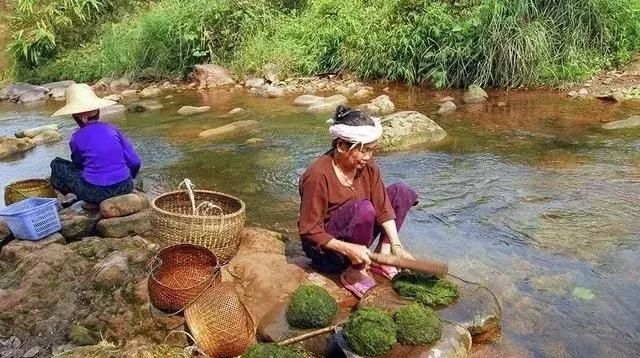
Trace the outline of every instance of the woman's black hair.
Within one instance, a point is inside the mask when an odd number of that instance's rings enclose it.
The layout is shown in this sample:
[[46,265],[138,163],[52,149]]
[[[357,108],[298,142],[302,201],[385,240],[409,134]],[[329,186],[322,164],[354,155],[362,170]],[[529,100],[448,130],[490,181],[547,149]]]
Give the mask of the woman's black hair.
[[336,109],[336,111],[333,119],[335,124],[342,124],[352,126],[361,126],[366,125],[375,126],[373,119],[363,111],[356,109],[352,109],[343,105],[339,105]]
[[[369,115],[362,111],[357,109],[352,109],[343,105],[339,105],[336,109],[333,120],[334,120],[334,124],[341,124],[351,126],[362,126],[366,125],[375,126],[373,119]],[[332,147],[335,148],[337,147],[339,141],[347,142],[341,139],[334,139],[332,142]]]
[[[91,121],[98,120],[100,116],[100,110],[97,110],[96,114],[88,118],[88,121]],[[79,118],[78,114],[72,114],[72,116],[75,120],[79,120]]]

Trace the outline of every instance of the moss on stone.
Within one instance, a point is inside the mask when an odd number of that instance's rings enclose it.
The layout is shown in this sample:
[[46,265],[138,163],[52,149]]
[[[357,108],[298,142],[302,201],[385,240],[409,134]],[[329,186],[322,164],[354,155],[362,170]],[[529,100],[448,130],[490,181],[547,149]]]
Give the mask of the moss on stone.
[[270,343],[268,344],[264,343],[260,343],[251,347],[251,348],[244,352],[241,358],[305,358],[304,354],[289,347],[285,346],[280,346],[276,344]]
[[397,338],[400,343],[404,345],[429,345],[440,339],[442,332],[442,326],[439,318],[433,310],[420,304],[416,303],[399,309],[393,317],[397,327]]
[[335,299],[323,288],[315,285],[303,285],[294,292],[289,303],[286,314],[287,321],[292,327],[301,328],[320,328],[328,326],[333,320],[338,311],[338,306]]
[[356,354],[367,356],[376,356],[384,354],[388,351],[397,343],[396,332],[396,326],[393,320],[385,311],[375,308],[364,308],[352,313],[344,327],[344,337]]
[[73,342],[81,346],[88,346],[96,344],[97,340],[93,337],[90,331],[86,327],[79,325],[75,325],[70,328],[69,335],[69,339]]
[[394,290],[400,295],[404,297],[414,298],[418,302],[427,306],[445,306],[450,304],[456,300],[459,296],[459,288],[452,282],[424,274],[407,271],[403,271],[394,277],[393,282]]

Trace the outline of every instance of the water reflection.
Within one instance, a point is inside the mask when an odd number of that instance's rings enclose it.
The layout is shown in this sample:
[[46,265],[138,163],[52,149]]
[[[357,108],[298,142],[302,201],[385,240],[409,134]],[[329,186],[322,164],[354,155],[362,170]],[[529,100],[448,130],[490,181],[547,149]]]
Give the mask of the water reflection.
[[[628,357],[640,354],[640,306],[636,304],[640,288],[640,220],[640,155],[640,129],[610,132],[599,129],[599,122],[620,119],[640,111],[640,103],[609,104],[596,101],[569,100],[555,92],[492,92],[492,104],[473,108],[463,107],[451,116],[434,117],[450,134],[442,144],[418,147],[408,152],[383,154],[378,158],[387,182],[404,181],[416,189],[422,198],[404,226],[403,237],[411,250],[424,258],[433,255],[450,261],[453,273],[487,284],[501,299],[504,315],[504,338],[495,345],[476,348],[475,357]],[[266,100],[236,91],[175,93],[162,111],[128,115],[117,123],[130,135],[145,161],[145,189],[153,195],[177,188],[183,178],[191,178],[199,187],[222,191],[241,197],[247,204],[248,222],[289,231],[294,238],[298,204],[297,179],[308,164],[329,147],[325,121],[329,115],[308,115],[290,105],[292,98]],[[55,155],[68,156],[66,142],[32,149],[23,159],[0,162],[0,180],[4,183],[24,177],[41,176],[48,172],[47,163]],[[198,138],[198,132],[237,120],[224,115],[237,106],[248,110],[242,118],[260,122],[257,131],[216,140]],[[439,94],[412,88],[392,88],[390,95],[399,109],[418,110],[428,115],[437,110]],[[15,106],[1,106],[0,134],[4,135],[47,121],[38,110],[16,111]],[[177,116],[178,104],[213,105],[211,112],[191,117]],[[261,145],[246,145],[246,140],[253,137],[265,139]],[[67,139],[73,127],[69,123],[62,130]],[[495,106],[498,100],[506,103],[504,107]],[[444,94],[460,97],[458,91]]]

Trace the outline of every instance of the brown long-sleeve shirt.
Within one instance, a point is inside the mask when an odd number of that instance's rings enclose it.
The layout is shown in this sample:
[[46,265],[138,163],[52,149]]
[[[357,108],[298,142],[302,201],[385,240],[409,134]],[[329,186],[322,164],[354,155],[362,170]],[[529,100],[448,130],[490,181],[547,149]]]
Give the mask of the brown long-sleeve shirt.
[[315,160],[312,164],[302,175],[299,182],[299,193],[301,198],[300,215],[298,223],[299,233],[303,240],[308,240],[319,246],[323,246],[334,237],[325,231],[325,225],[330,219],[334,211],[344,205],[357,200],[367,199],[371,201],[376,211],[376,220],[378,224],[395,219],[395,215],[381,177],[379,168],[372,158],[364,168],[357,173],[351,188],[342,184],[339,180],[332,165],[333,159],[333,152],[329,151]]

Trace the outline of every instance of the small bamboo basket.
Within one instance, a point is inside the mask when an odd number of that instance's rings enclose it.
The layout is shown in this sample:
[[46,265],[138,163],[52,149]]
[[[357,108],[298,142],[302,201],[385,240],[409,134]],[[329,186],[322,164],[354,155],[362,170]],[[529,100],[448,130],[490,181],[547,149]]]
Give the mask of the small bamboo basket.
[[244,226],[246,215],[244,202],[238,198],[223,193],[203,190],[192,190],[191,182],[187,182],[187,190],[176,191],[164,194],[153,200],[151,204],[151,225],[155,236],[162,247],[185,243],[203,246],[212,251],[218,259],[219,265],[225,265],[234,257],[238,250],[240,242],[238,234]]
[[250,314],[239,298],[232,283],[224,282],[208,289],[192,304],[187,307],[184,312],[186,323],[193,336],[198,347],[210,357],[233,357],[241,355],[244,351],[256,343],[255,326]]
[[8,206],[14,203],[31,197],[44,198],[56,198],[57,196],[55,191],[47,179],[26,179],[28,180],[16,181],[6,186],[4,196],[5,205]]
[[199,297],[205,290],[221,281],[220,270],[216,256],[205,247],[188,244],[179,244],[161,250],[154,258],[151,263],[152,267],[148,277],[148,288],[149,298],[152,304],[156,309],[174,314],[178,313]]

